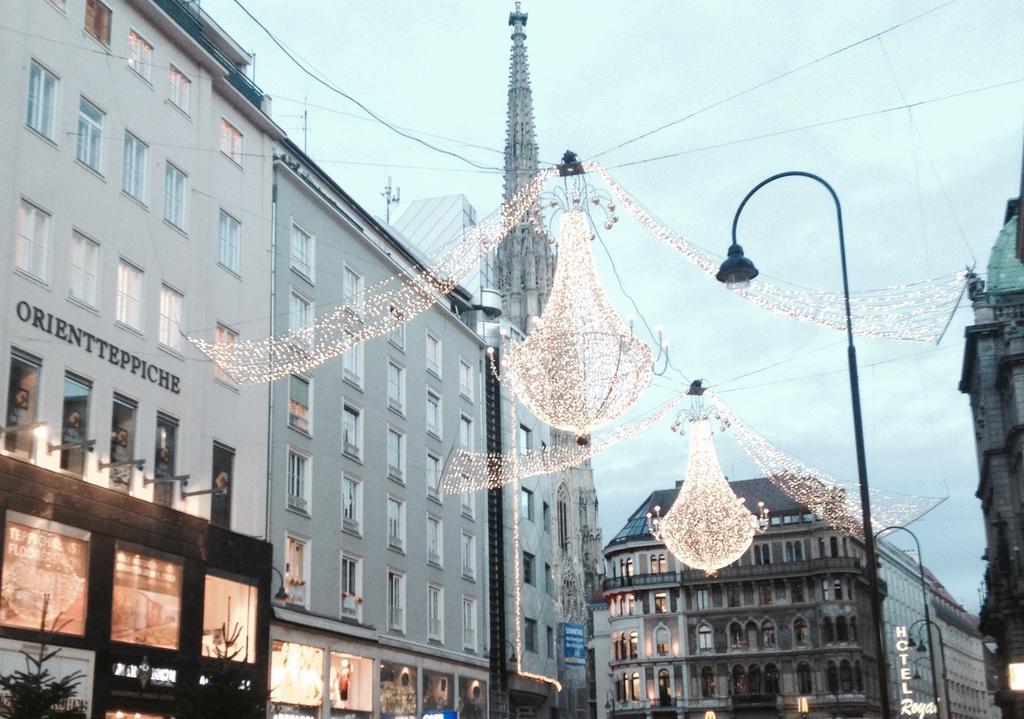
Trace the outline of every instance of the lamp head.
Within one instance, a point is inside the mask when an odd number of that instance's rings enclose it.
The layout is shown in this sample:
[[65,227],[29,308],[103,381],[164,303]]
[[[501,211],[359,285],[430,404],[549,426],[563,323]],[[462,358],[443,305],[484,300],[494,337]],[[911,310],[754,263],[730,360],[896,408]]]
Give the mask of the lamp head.
[[277,602],[282,603],[287,601],[289,597],[288,593],[282,584],[277,591],[274,596],[274,601]]
[[741,246],[734,243],[729,247],[727,259],[722,263],[716,276],[717,280],[726,284],[728,289],[743,289],[749,286],[750,281],[758,276],[759,272],[751,260],[745,257]]

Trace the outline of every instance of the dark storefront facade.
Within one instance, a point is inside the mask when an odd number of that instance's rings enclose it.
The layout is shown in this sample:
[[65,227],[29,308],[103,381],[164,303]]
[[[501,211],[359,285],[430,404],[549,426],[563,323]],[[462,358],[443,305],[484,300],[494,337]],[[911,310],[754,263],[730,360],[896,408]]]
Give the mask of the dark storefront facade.
[[0,525],[4,542],[0,575],[0,674],[25,667],[22,650],[31,650],[44,638],[61,653],[46,665],[52,674],[62,676],[79,670],[84,676],[69,707],[88,719],[162,719],[175,717],[185,693],[189,693],[225,654],[231,654],[258,692],[265,692],[269,652],[270,544],[213,526],[204,520],[6,456],[0,456]]

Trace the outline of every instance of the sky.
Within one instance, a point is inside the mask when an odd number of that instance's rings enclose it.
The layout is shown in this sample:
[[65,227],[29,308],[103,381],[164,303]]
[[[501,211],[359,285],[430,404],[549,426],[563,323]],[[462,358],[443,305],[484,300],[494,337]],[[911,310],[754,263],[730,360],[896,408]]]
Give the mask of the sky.
[[[869,289],[941,276],[974,264],[982,276],[1009,199],[1020,192],[1022,154],[1024,29],[1015,0],[800,1],[727,3],[648,0],[630,3],[523,2],[540,158],[554,164],[567,148],[599,161],[656,216],[692,242],[724,257],[733,213],[746,192],[767,175],[794,169],[818,173],[834,186],[843,204],[851,289]],[[704,378],[748,425],[793,456],[849,481],[857,478],[844,335],[766,312],[732,296],[677,254],[625,219],[604,237],[611,259],[596,248],[599,270],[615,308],[664,326],[674,364],[688,378]],[[484,166],[501,167],[504,141],[512,2],[444,0],[428,3],[370,0],[241,0],[296,57],[391,123]],[[923,560],[966,608],[977,611],[985,541],[977,498],[977,468],[968,400],[957,389],[970,310],[965,301],[940,344],[857,339],[869,481],[876,489],[949,498],[911,527],[921,539]],[[384,216],[383,188],[391,177],[406,205],[414,199],[462,192],[484,217],[502,201],[502,174],[474,167],[398,135],[298,69],[241,10],[237,0],[202,0],[202,5],[243,47],[255,53],[255,81],[273,98],[272,115],[353,196],[373,213]],[[764,275],[824,291],[841,289],[834,210],[825,191],[808,181],[789,178],[760,191],[744,211],[738,238]],[[687,445],[665,422],[597,457],[593,461],[605,540],[610,539],[651,490],[670,487],[685,474]],[[757,476],[757,471],[728,433],[715,436],[722,467],[732,480]],[[681,389],[682,379],[672,374],[656,379],[631,416],[649,411]],[[676,120],[672,127],[606,153],[627,140]]]

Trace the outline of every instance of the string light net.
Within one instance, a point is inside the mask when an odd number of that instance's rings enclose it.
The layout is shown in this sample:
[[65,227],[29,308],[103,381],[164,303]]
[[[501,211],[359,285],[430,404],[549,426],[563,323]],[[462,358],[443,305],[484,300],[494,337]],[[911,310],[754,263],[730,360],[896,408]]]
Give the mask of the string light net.
[[[705,392],[711,397],[720,415],[744,451],[766,478],[793,500],[808,508],[836,530],[853,536],[863,536],[859,484],[842,481],[831,475],[808,465],[779,449],[744,423],[711,389]],[[869,488],[873,524],[877,526],[904,526],[919,518],[942,502],[943,498],[901,495]]]
[[540,419],[549,425],[584,438],[595,428],[609,424],[625,414],[650,382],[654,361],[650,348],[631,333],[612,307],[598,277],[591,250],[591,232],[588,217],[581,209],[566,210],[561,219],[557,263],[551,292],[541,317],[525,340],[510,344],[503,363],[502,376],[514,394]]
[[[850,293],[854,332],[859,335],[877,338],[931,342],[939,342],[965,290],[969,273],[961,271],[947,276],[912,283]],[[846,317],[843,294],[777,285],[759,279],[746,288],[733,290],[742,298],[774,313],[840,331],[846,331]],[[681,253],[712,278],[717,274],[721,260],[691,243],[662,224],[600,166],[589,162],[585,168],[597,171],[621,205],[653,235]]]
[[370,339],[383,336],[414,318],[440,301],[498,245],[528,210],[533,207],[542,188],[556,170],[548,169],[536,175],[496,211],[463,234],[459,241],[448,249],[429,268],[388,277],[365,288],[313,321],[291,318],[293,326],[287,331],[270,337],[232,342],[213,342],[190,336],[189,340],[236,381],[243,384],[268,382],[295,373],[307,371]]
[[729,565],[745,553],[759,527],[758,518],[747,509],[742,498],[738,498],[732,490],[721,469],[713,443],[710,422],[707,418],[690,421],[689,455],[685,480],[672,506],[663,518],[652,519],[654,536],[665,544],[669,551],[686,565],[703,570],[712,576],[719,568]]

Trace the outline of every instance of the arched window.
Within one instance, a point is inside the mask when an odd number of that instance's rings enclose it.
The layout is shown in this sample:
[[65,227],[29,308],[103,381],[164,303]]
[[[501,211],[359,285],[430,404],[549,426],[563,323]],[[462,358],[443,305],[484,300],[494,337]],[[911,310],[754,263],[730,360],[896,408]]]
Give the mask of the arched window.
[[741,625],[737,622],[731,623],[729,628],[730,642],[730,646],[735,649],[746,648],[746,638]]
[[798,618],[794,621],[793,628],[793,632],[794,640],[797,645],[806,645],[809,641],[809,624],[805,618]]
[[839,557],[839,548],[838,541],[837,537],[833,536],[829,540],[830,557]]
[[745,668],[741,665],[738,665],[733,668],[732,675],[732,690],[734,695],[744,695],[748,693],[747,676]]
[[655,645],[656,653],[663,656],[669,653],[670,632],[666,626],[659,626],[655,631]]
[[630,679],[631,689],[631,699],[634,701],[640,701],[640,676],[638,672],[633,672]]
[[858,692],[864,692],[864,686],[863,677],[860,660],[854,662],[854,680],[855,690]]
[[851,617],[849,620],[849,635],[850,641],[857,641],[857,625],[856,618]]
[[749,621],[746,625],[745,629],[746,637],[746,645],[752,648],[758,646],[759,642],[758,638],[759,634],[759,629],[757,624],[753,621]]
[[701,696],[704,698],[711,698],[716,696],[716,691],[714,670],[710,667],[704,667],[701,671]]
[[839,678],[840,688],[842,692],[853,692],[853,681],[852,668],[850,663],[848,660],[844,660],[840,663],[839,672]]
[[[568,500],[564,485],[558,489],[557,510],[559,547],[564,551],[568,551],[570,547],[570,531],[568,521]],[[629,576],[633,575],[631,566]],[[630,565],[632,564],[632,560],[630,560]]]
[[775,626],[773,622],[767,620],[762,623],[761,632],[761,646],[767,648],[776,647],[776,637]]
[[835,637],[833,623],[832,619],[829,617],[825,617],[822,622],[823,640],[826,643],[830,643],[835,641]]
[[773,664],[769,664],[765,666],[764,675],[764,693],[774,695],[780,693],[780,677],[778,668]]
[[763,686],[761,668],[757,665],[750,665],[748,668],[748,686],[750,694],[763,694]]
[[709,625],[704,624],[699,627],[697,632],[698,648],[701,651],[710,651],[714,649],[713,630]]
[[662,706],[668,706],[671,702],[671,696],[670,675],[668,669],[661,669],[658,673],[658,684],[659,700]]
[[638,631],[632,631],[629,635],[629,658],[638,658]]
[[839,691],[839,678],[837,666],[834,661],[829,661],[827,667],[827,687],[829,692],[836,693]]
[[809,694],[813,693],[813,685],[811,667],[807,662],[798,663],[796,674],[797,680],[797,691],[801,694]]
[[628,642],[627,637],[625,632],[622,632],[619,636],[619,659],[625,659],[628,655]]
[[620,677],[616,677],[614,684],[615,685],[616,701],[620,702],[624,700],[624,680]]
[[843,616],[838,616],[835,621],[835,628],[836,640],[842,642],[848,641],[848,636],[847,619]]

